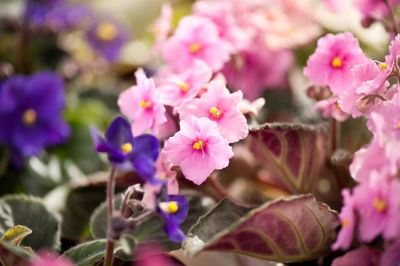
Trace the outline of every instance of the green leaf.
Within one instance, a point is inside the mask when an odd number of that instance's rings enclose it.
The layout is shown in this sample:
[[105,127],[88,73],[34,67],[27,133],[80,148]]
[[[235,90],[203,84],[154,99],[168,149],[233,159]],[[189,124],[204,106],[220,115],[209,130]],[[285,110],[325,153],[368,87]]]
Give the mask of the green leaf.
[[[153,242],[155,241],[160,242],[164,245],[166,249],[171,250],[179,249],[181,244],[170,241],[164,230],[164,222],[160,216],[156,215],[138,225],[133,231],[125,232],[141,242]],[[196,223],[197,219],[211,209],[215,204],[214,200],[198,192],[190,190],[183,190],[182,193],[189,201],[189,210],[187,218],[181,225],[181,229],[186,233],[192,225]],[[104,202],[95,210],[90,220],[90,229],[94,238],[98,239],[105,238],[107,234],[107,204]],[[116,208],[118,209],[121,202],[121,197],[117,196],[115,202]]]
[[183,245],[183,249],[186,255],[193,256],[204,250],[235,252],[263,259],[286,263],[312,259],[328,254],[335,235],[335,230],[338,220],[337,213],[329,209],[327,205],[319,203],[310,195],[300,195],[272,201],[251,210],[245,207],[239,206],[227,199],[222,200],[214,209],[199,219],[198,223],[191,228]]
[[80,244],[66,251],[63,255],[67,257],[80,266],[86,266],[93,265],[98,262],[102,260],[105,255],[106,246],[107,240],[103,239],[99,239],[101,240],[96,240]]
[[23,248],[2,240],[0,240],[0,265],[26,265],[27,262],[34,254]]
[[[22,240],[21,245],[30,247],[35,250],[39,250],[44,248],[58,250],[60,246],[60,224],[59,219],[46,208],[41,199],[31,196],[21,194],[17,195],[8,195],[0,198],[0,210],[11,210],[5,214],[0,216],[0,225],[6,221],[12,221],[11,227],[18,225],[26,226],[32,230],[32,234],[26,237]],[[5,231],[0,231],[1,236],[7,232]]]
[[32,230],[27,227],[21,225],[17,225],[11,228],[3,235],[2,240],[10,243],[14,245],[18,246],[25,237],[32,233]]
[[250,129],[249,146],[261,165],[271,173],[272,183],[275,183],[289,191],[295,194],[310,192],[313,185],[325,160],[326,142],[327,137],[325,133],[326,129],[325,124],[319,126],[298,124],[267,123],[261,126]]

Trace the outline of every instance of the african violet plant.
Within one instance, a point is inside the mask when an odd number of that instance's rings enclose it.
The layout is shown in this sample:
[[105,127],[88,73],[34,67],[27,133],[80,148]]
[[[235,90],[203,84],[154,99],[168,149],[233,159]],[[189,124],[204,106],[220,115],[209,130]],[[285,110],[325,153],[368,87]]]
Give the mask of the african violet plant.
[[[238,0],[174,1],[162,4],[160,16],[148,31],[154,3],[138,1],[133,9],[127,1],[93,4],[76,1],[29,0],[20,3],[18,15],[13,15],[15,1],[0,3],[0,10],[11,10],[0,15],[0,265],[203,265],[196,257],[200,253],[216,265],[222,263],[211,256],[224,257],[224,265],[251,265],[258,262],[315,265],[398,265],[400,261],[400,182],[398,176],[400,164],[400,96],[399,91],[400,69],[399,0],[353,0],[350,7],[358,10],[365,31],[378,27],[387,31],[388,45],[382,51],[371,49],[371,43],[349,32],[323,33],[330,29],[318,13],[332,12],[337,16],[349,8],[348,1],[242,1]],[[149,15],[149,19],[130,21],[134,17],[130,12]],[[322,111],[322,119],[316,111]]]

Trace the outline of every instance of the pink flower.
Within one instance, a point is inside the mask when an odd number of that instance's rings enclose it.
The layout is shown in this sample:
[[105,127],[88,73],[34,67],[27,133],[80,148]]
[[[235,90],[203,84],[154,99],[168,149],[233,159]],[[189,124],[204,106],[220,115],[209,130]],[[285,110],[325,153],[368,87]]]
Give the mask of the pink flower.
[[118,104],[122,114],[123,114],[133,121],[132,128],[133,135],[136,136],[144,132],[145,130],[150,128],[152,132],[156,132],[158,126],[166,121],[165,113],[165,109],[161,102],[156,92],[153,79],[147,77],[142,69],[138,69],[135,73],[137,85],[130,87],[119,95]]
[[75,265],[71,260],[66,257],[63,256],[61,257],[54,253],[50,251],[43,251],[43,250],[38,253],[38,257],[35,257],[29,264],[29,266],[73,266]]
[[400,247],[400,239],[398,239],[388,247],[381,256],[380,260],[379,265],[398,265],[398,264],[400,261],[400,251],[399,253]]
[[160,49],[162,45],[168,37],[169,34],[171,30],[172,14],[172,9],[170,3],[166,2],[164,2],[161,8],[161,14],[159,18],[156,22],[154,26],[153,30],[155,37],[155,42],[153,48],[153,50],[156,54]]
[[252,102],[251,102],[246,99],[242,99],[239,103],[239,109],[242,114],[247,115],[245,114],[250,114],[254,116],[257,116],[259,111],[262,109],[265,104],[265,99],[263,98],[257,98],[257,99]]
[[232,149],[229,145],[228,141],[220,135],[218,128],[216,123],[206,118],[197,118],[193,116],[189,116],[180,121],[180,131],[178,132],[165,143],[164,151],[171,163],[180,167],[185,177],[198,185],[204,182],[211,174],[216,169],[222,169],[228,166],[229,160],[233,155]]
[[275,52],[268,50],[265,46],[255,43],[253,43],[240,53],[232,57],[232,60],[226,65],[222,71],[228,81],[229,86],[237,90],[242,90],[245,98],[249,100],[254,100],[262,95],[265,89],[279,89],[287,86],[287,80],[286,76],[294,61],[292,52],[285,50]]
[[242,93],[239,91],[232,94],[227,89],[222,81],[217,80],[210,83],[208,90],[201,98],[188,101],[182,104],[178,111],[180,115],[181,119],[183,119],[191,115],[198,117],[205,117],[216,122],[221,135],[227,139],[229,143],[236,142],[244,138],[248,135],[248,128],[246,119],[239,109],[238,105],[242,98]]
[[[179,186],[176,177],[177,172],[171,169],[173,165],[169,162],[166,156],[165,152],[161,151],[160,155],[157,160],[155,164],[156,170],[155,178],[167,180],[167,186],[168,194],[174,195],[179,194]],[[160,191],[162,187],[162,184],[157,185],[153,185],[147,182],[144,186],[144,195],[142,201],[141,201],[146,209],[153,209],[156,205],[156,196]]]
[[[354,3],[355,7],[359,10],[363,17],[363,18],[384,19],[384,17],[388,15],[388,10],[383,0],[355,0]],[[394,5],[399,3],[399,1],[397,0],[389,0],[389,4],[393,7],[394,7]]]
[[304,69],[304,74],[315,84],[321,86],[329,86],[333,93],[340,95],[352,84],[353,79],[351,69],[354,66],[366,62],[367,58],[359,47],[358,41],[351,33],[348,32],[335,35],[329,34],[318,40],[316,51],[308,59],[307,65]]
[[332,117],[339,121],[343,121],[347,119],[348,118],[348,114],[344,112],[343,111],[339,106],[337,97],[333,97],[325,100],[318,101],[313,107],[313,111],[321,110],[322,111],[322,115],[325,119],[326,118]]
[[200,60],[195,59],[193,66],[182,73],[177,75],[172,75],[168,78],[160,83],[159,87],[161,96],[161,99],[164,104],[176,107],[180,105],[183,101],[191,99],[196,97],[196,96],[204,85],[209,82],[212,76],[212,71],[207,64]]
[[332,245],[332,249],[335,250],[339,249],[346,250],[349,248],[353,241],[354,232],[355,226],[356,221],[354,212],[353,201],[349,190],[343,188],[342,193],[344,205],[342,208],[339,216],[341,221],[341,229],[338,235],[336,242]]
[[219,71],[223,66],[230,58],[231,48],[230,44],[222,40],[219,35],[217,26],[210,20],[204,17],[192,16],[186,16],[180,20],[178,27],[172,37],[166,41],[162,48],[162,55],[165,60],[174,70],[179,72],[193,66],[195,59],[201,59],[209,65],[213,71]]
[[[365,246],[361,246],[361,247],[354,250],[348,252],[344,255],[337,258],[332,262],[332,266],[369,266],[378,265],[379,260],[380,253],[379,250],[373,249],[369,247]],[[380,265],[390,265],[388,264],[379,264]]]

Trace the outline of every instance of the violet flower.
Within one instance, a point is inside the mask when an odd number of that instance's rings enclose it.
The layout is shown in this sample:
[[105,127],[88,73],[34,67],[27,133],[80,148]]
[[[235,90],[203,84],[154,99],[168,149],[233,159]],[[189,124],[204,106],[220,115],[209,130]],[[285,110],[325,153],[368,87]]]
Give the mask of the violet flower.
[[60,144],[66,141],[70,134],[70,129],[66,122],[62,119],[61,115],[64,108],[65,101],[64,84],[61,78],[52,72],[48,71],[39,72],[31,76],[15,75],[4,82],[0,90],[0,143],[11,147],[15,154],[27,157],[37,155],[44,147]]
[[48,13],[57,7],[58,7],[62,5],[67,1],[64,0],[28,0],[25,6],[24,12],[23,15],[29,21],[30,25],[35,26],[39,26],[43,25],[46,21],[46,17]]
[[133,137],[131,132],[129,123],[123,117],[118,117],[112,121],[105,134],[105,139],[100,133],[96,127],[92,126],[91,129],[92,138],[97,152],[104,152],[108,154],[108,158],[110,162],[120,169],[126,170],[134,168],[139,175],[141,177],[148,182],[156,184],[165,182],[164,180],[155,178],[154,175],[156,170],[154,164],[158,157],[160,148],[160,144],[157,138],[148,134],[144,134],[137,137]]
[[85,22],[85,20],[89,19],[92,14],[92,10],[84,4],[78,4],[73,4],[63,5],[52,10],[47,14],[46,21],[54,31],[66,30],[70,30]]
[[157,206],[157,211],[163,218],[165,222],[164,229],[170,239],[175,242],[180,242],[186,237],[179,227],[179,225],[185,220],[188,213],[188,209],[189,207],[187,199],[181,195],[168,195],[164,200],[159,202]]

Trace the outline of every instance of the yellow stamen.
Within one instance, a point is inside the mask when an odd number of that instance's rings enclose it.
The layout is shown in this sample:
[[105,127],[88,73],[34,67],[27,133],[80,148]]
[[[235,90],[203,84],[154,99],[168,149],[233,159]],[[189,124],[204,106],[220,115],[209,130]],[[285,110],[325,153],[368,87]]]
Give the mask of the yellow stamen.
[[140,103],[140,107],[148,109],[146,108],[152,108],[152,106],[153,106],[151,101],[143,101]]
[[400,129],[400,122],[397,123],[399,124],[397,124]]
[[210,108],[209,112],[211,113],[214,118],[220,118],[222,114],[222,111],[216,107],[211,107],[213,108]]
[[381,71],[382,70],[386,70],[387,68],[387,64],[385,63],[381,63],[380,66]]
[[127,154],[131,152],[133,148],[131,144],[129,143],[125,143],[121,145],[121,148],[124,154]]
[[173,201],[169,201],[171,202],[160,202],[159,205],[160,209],[165,212],[168,213],[172,214],[176,213],[179,209],[177,202]]
[[196,42],[192,43],[191,43],[189,47],[190,52],[195,53],[199,52],[202,48],[202,45],[200,43]]
[[198,140],[193,144],[193,148],[196,150],[199,150],[204,148],[205,144],[206,143],[202,140]]
[[349,220],[348,219],[344,219],[343,221],[342,219],[341,225],[342,227],[346,227],[349,226]]
[[340,111],[342,111],[341,107],[339,105],[337,101],[335,104],[336,108]]
[[387,206],[387,204],[385,200],[377,197],[377,198],[374,199],[373,204],[373,205],[378,212],[382,212],[386,210]]
[[178,85],[178,86],[182,91],[186,93],[187,92],[188,92],[190,88],[188,84],[184,82],[180,82]]
[[166,174],[162,174],[160,177],[160,179],[164,180],[168,177],[167,176]]
[[101,22],[97,27],[96,33],[97,37],[104,41],[109,41],[114,40],[118,33],[118,30],[116,26],[109,22]]
[[27,110],[23,113],[23,117],[22,119],[25,124],[29,126],[33,125],[36,121],[37,115],[35,110],[31,108]]
[[331,64],[333,67],[338,68],[342,66],[342,62],[341,58],[336,56],[336,57],[333,58]]

